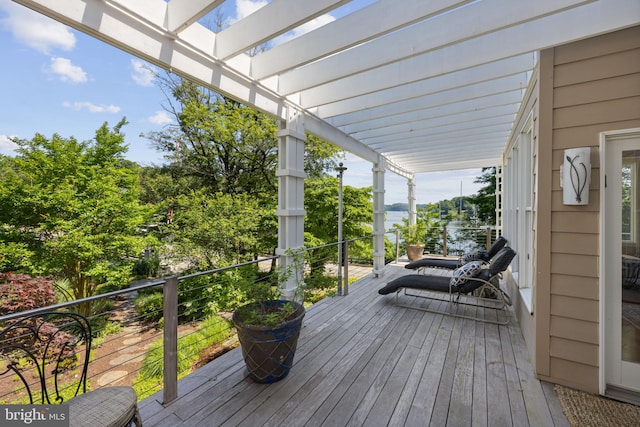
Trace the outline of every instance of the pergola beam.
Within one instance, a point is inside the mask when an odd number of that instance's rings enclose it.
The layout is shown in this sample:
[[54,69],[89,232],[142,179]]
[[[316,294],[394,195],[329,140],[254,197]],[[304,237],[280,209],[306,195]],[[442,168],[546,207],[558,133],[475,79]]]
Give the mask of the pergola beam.
[[170,0],[167,4],[167,30],[172,33],[176,34],[185,29],[215,8],[224,2],[224,0]]
[[351,0],[318,0],[302,2],[298,0],[274,0],[255,12],[218,33],[215,55],[224,60],[254,48],[327,12]]
[[484,121],[490,121],[494,119],[508,120],[512,122],[518,110],[518,104],[506,105],[454,114],[442,117],[437,117],[431,118],[425,115],[423,119],[377,128],[365,128],[360,131],[352,131],[352,135],[359,140],[364,141],[368,138],[392,135],[409,131],[417,131],[431,129],[437,129],[458,126],[463,127],[471,127]]
[[[280,77],[279,92],[286,94],[305,91],[315,87],[319,90],[332,82],[350,80],[342,84],[348,87],[353,80],[361,80],[358,74],[366,71],[372,76],[382,73],[392,78],[385,82],[374,77],[366,78],[369,83],[383,83],[392,86],[447,72],[464,69],[479,63],[485,63],[536,50],[503,39],[500,44],[509,49],[503,50],[492,44],[504,34],[513,33],[514,25],[529,22],[555,12],[587,3],[594,0],[539,0],[535,2],[528,0],[484,0],[419,23],[389,35],[327,57],[308,65],[293,67]],[[378,74],[374,71],[382,67]],[[519,28],[514,32],[521,33]]]
[[[397,0],[379,0],[371,5],[315,30],[255,56],[252,60],[252,77],[259,80],[291,70],[321,58],[344,50],[389,33],[403,27],[470,2],[472,0],[434,0],[430,1],[416,0],[403,0],[400,8]],[[297,1],[295,7],[301,2]]]
[[319,106],[316,110],[324,117],[328,117],[390,104],[408,99],[437,93],[458,88],[462,88],[500,78],[515,75],[522,75],[532,70],[535,65],[535,59],[533,54],[526,54],[454,72],[383,90],[330,103],[326,103],[332,95],[317,93],[318,97],[314,98],[301,94],[303,101],[310,109],[314,107]]

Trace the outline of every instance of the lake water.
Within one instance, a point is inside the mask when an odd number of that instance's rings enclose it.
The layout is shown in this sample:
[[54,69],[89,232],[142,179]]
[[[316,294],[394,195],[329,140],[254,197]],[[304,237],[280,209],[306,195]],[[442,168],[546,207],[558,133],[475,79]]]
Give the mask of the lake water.
[[[402,225],[402,218],[408,218],[408,211],[386,211],[386,217],[384,225],[385,229],[387,232],[395,228],[396,223]],[[478,244],[472,240],[464,240],[462,241],[458,241],[451,247],[449,249],[463,252],[467,252],[479,246]],[[459,235],[458,229],[464,225],[460,222],[454,221],[447,224],[448,235],[450,240],[449,243],[456,240]],[[384,234],[391,242],[395,243],[395,234],[391,233]]]
[[[402,225],[402,218],[408,218],[408,211],[386,211],[384,227],[386,232],[396,228],[396,224]],[[385,234],[385,235],[390,241],[395,243],[395,234],[391,233]]]
[[402,225],[402,218],[408,218],[408,211],[386,211],[386,216],[384,226],[386,231],[390,230],[395,228],[395,224],[399,224]]

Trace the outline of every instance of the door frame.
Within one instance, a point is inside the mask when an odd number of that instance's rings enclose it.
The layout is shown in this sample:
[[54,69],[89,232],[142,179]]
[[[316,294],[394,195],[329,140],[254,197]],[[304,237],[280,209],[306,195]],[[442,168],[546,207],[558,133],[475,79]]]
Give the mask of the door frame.
[[607,326],[606,317],[607,312],[606,308],[607,304],[605,281],[607,274],[607,263],[604,255],[607,251],[606,244],[606,224],[608,219],[606,205],[606,195],[604,190],[606,187],[606,176],[608,171],[606,170],[607,160],[606,156],[607,144],[628,139],[640,137],[640,128],[631,128],[612,131],[608,131],[600,133],[600,229],[600,244],[599,253],[601,254],[599,262],[599,320],[599,393],[605,396],[607,385],[606,378],[608,361],[606,347]]

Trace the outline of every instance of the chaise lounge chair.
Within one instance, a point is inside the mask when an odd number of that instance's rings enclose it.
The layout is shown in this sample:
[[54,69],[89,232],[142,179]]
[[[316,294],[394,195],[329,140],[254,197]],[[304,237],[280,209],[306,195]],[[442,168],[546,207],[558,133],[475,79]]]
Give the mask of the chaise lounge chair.
[[[490,265],[484,265],[482,261],[473,261],[455,270],[453,276],[416,274],[407,274],[391,281],[377,292],[381,295],[396,293],[395,305],[404,307],[477,320],[485,322],[500,324],[507,324],[511,320],[507,309],[511,304],[511,300],[507,293],[500,287],[499,281],[503,273],[508,267],[517,253],[511,248],[504,246],[495,256]],[[428,308],[400,303],[400,294],[404,290],[404,295],[425,298],[447,303],[448,310],[437,310],[437,304],[430,304]],[[495,318],[480,316],[472,316],[461,313],[461,305],[479,306],[486,309],[495,310]],[[409,290],[428,291],[428,293],[413,294],[406,291]],[[505,312],[507,320],[500,320],[500,312]]]
[[502,236],[497,238],[488,251],[483,250],[482,248],[454,259],[452,258],[424,258],[409,263],[405,265],[405,268],[413,270],[419,270],[425,268],[438,268],[454,270],[471,261],[478,260],[487,263],[508,243],[507,239]]

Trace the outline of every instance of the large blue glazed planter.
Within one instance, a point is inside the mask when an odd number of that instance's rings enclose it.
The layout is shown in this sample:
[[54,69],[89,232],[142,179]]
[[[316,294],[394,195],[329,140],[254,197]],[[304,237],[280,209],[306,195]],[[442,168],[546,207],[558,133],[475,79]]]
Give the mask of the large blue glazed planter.
[[282,305],[292,303],[296,308],[291,319],[277,326],[257,326],[245,324],[238,312],[234,312],[232,319],[237,331],[244,359],[250,378],[259,383],[274,383],[286,377],[292,366],[295,352],[304,316],[306,312],[302,304],[282,300],[264,301],[262,304],[267,306]]

